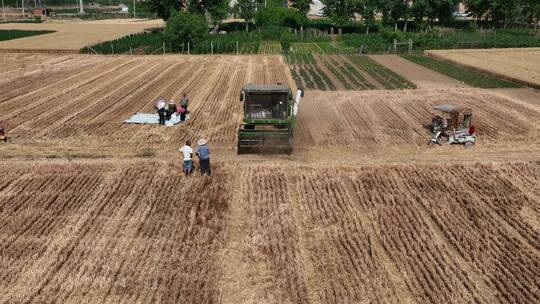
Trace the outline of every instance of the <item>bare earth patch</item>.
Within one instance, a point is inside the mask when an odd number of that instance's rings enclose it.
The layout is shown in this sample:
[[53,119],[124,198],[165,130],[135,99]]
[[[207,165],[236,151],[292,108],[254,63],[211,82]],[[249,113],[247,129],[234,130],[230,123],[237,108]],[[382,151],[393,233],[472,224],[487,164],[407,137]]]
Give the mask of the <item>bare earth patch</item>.
[[421,89],[438,89],[447,88],[470,87],[459,81],[414,63],[395,55],[370,55],[371,58],[378,63],[392,70],[416,85]]

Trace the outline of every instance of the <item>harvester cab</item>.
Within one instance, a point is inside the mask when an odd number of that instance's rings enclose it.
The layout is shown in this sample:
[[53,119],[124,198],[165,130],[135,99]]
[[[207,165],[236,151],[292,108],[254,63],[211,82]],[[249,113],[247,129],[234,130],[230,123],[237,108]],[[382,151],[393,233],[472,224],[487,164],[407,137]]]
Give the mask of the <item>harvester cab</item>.
[[296,117],[300,100],[305,93],[299,88],[294,100],[289,86],[281,84],[273,85],[263,85],[249,84],[243,87],[240,95],[240,99],[243,103],[244,116],[238,131],[238,154],[255,153],[283,153],[290,154],[293,149],[292,143],[293,131],[296,121]]
[[463,144],[467,147],[475,144],[476,140],[476,132],[475,128],[472,124],[472,110],[468,108],[465,108],[450,104],[441,104],[439,105],[433,106],[433,109],[441,112],[441,114],[433,117],[431,122],[430,129],[432,136],[430,143],[440,144],[446,140],[450,144]]

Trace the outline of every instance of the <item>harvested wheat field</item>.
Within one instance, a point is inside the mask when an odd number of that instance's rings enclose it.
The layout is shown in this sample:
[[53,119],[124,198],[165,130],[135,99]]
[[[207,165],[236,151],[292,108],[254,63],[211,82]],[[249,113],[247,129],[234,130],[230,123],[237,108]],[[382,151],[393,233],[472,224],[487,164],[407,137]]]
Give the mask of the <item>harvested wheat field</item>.
[[[316,303],[540,303],[540,127],[540,105],[522,98],[474,88],[446,89],[335,91],[305,91],[295,131],[294,152],[290,155],[236,155],[237,128],[241,118],[240,88],[247,83],[286,83],[295,86],[288,67],[281,56],[112,56],[4,54],[0,74],[0,122],[7,126],[10,143],[0,145],[0,303]],[[479,134],[477,145],[466,150],[461,146],[427,146],[432,104],[452,103],[473,108],[473,122]],[[151,112],[156,98],[179,99],[185,91],[190,98],[191,117],[185,124],[169,127],[121,123],[135,112]],[[181,158],[177,150],[186,139],[207,138],[212,150],[212,177],[185,177],[181,172]]]
[[0,239],[2,303],[35,302],[76,303],[80,302],[239,303],[536,303],[540,300],[539,227],[540,172],[537,165],[524,163],[461,165],[437,165],[315,168],[299,166],[218,164],[211,178],[188,178],[172,173],[181,170],[173,161],[101,161],[1,163],[0,193],[1,215]]
[[[84,139],[84,143],[96,142],[95,147],[110,145],[116,148],[120,141],[125,147],[143,144],[177,144],[185,139],[203,136],[224,148],[233,149],[242,106],[239,100],[239,92],[243,85],[250,82],[259,83],[289,83],[290,76],[287,67],[279,56],[219,56],[212,57],[192,56],[104,57],[75,55],[57,56],[41,56],[42,62],[20,67],[17,62],[26,59],[25,55],[5,55],[9,70],[0,74],[0,105],[2,109],[0,120],[6,122],[10,130],[10,135],[20,143],[29,142],[33,144],[44,139],[50,142],[64,143],[70,141],[79,142]],[[156,99],[161,98],[179,100],[184,92],[191,98],[190,109],[193,113],[186,124],[175,128],[162,128],[158,126],[123,124],[122,122],[136,112],[154,112],[153,106]],[[29,59],[34,60],[34,54]]]
[[425,51],[429,55],[444,60],[478,69],[512,80],[526,84],[540,89],[540,48],[521,48],[519,49],[492,49],[470,50],[435,50]]
[[65,52],[70,51],[76,53],[82,48],[102,42],[119,38],[132,34],[140,33],[147,29],[155,28],[164,26],[163,20],[153,20],[129,19],[117,20],[113,19],[111,20],[83,21],[58,21],[34,24],[28,23],[18,23],[0,24],[0,29],[13,30],[51,30],[56,32],[36,37],[28,37],[5,41],[0,42],[0,52],[5,51],[13,51],[52,52],[56,51],[61,52]]

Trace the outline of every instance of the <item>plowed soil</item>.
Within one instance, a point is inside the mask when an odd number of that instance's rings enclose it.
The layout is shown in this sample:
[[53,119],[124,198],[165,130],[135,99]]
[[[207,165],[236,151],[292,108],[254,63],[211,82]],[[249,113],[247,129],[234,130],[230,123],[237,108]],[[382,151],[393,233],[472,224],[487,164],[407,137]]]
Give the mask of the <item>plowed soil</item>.
[[[10,142],[0,146],[0,303],[316,303],[540,303],[540,127],[540,105],[516,94],[468,88],[454,89],[383,90],[322,92],[308,90],[300,106],[292,155],[236,155],[236,131],[242,115],[239,90],[245,83],[294,83],[281,56],[62,56],[1,54],[0,87],[0,121],[7,125]],[[472,149],[459,146],[427,146],[432,104],[451,103],[472,108],[479,141]],[[157,97],[178,100],[184,91],[191,98],[189,122],[172,127],[122,124],[133,112],[150,112]],[[181,171],[181,158],[177,150],[187,138],[193,141],[203,137],[209,140],[213,176],[185,178]]]

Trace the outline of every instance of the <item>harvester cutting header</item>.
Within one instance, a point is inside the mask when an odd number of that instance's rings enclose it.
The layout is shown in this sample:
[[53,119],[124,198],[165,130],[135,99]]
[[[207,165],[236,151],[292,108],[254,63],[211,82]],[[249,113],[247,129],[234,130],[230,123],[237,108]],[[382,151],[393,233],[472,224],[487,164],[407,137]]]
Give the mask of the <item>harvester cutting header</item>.
[[300,100],[304,93],[302,89],[298,89],[294,100],[290,87],[282,84],[272,85],[264,85],[248,84],[242,88],[240,99],[243,103],[244,112],[243,119],[238,131],[238,154],[251,153],[285,153],[290,154],[293,149],[292,143],[293,135],[293,131],[296,121]]

